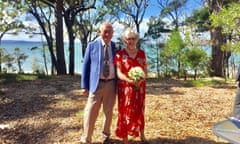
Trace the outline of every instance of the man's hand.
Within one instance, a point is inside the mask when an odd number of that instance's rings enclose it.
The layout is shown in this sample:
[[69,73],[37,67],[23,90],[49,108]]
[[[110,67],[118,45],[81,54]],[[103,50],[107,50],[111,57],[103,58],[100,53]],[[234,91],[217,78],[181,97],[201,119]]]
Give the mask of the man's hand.
[[87,89],[81,89],[81,95],[86,96],[88,96],[88,92],[89,93]]

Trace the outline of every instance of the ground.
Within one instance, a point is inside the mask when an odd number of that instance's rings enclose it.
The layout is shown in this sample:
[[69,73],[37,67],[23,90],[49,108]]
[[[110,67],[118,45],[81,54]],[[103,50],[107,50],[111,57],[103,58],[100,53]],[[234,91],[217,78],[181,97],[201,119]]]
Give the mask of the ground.
[[[13,83],[5,83],[0,80],[0,144],[79,144],[80,136],[82,132],[82,123],[83,111],[87,98],[81,95],[80,88],[79,77],[65,76],[57,76],[50,79],[42,79],[30,81],[21,81]],[[187,87],[183,85],[183,81],[175,80],[170,80],[152,79],[148,81],[146,100],[146,104],[145,119],[146,119],[145,132],[147,138],[151,144],[224,144],[228,142],[214,135],[211,129],[215,123],[225,119],[225,117],[231,114],[233,102],[235,97],[236,87],[235,83],[223,85],[195,87]],[[101,135],[103,119],[102,111],[97,120],[93,138],[94,143],[99,144]],[[121,144],[121,140],[114,135],[114,131],[117,117],[117,109],[115,105],[112,129],[112,143]],[[130,138],[130,144],[136,144],[140,142],[139,138]]]

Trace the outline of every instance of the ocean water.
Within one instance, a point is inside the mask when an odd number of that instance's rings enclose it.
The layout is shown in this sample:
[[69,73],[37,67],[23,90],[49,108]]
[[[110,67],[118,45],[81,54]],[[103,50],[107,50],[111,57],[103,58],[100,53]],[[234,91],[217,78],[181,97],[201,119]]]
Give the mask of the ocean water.
[[[44,62],[42,54],[43,52],[42,53],[43,42],[27,41],[6,40],[2,40],[4,41],[1,41],[0,48],[2,48],[3,49],[5,54],[9,54],[13,55],[15,47],[20,49],[20,53],[23,53],[29,57],[22,63],[22,68],[25,74],[26,73],[31,73],[33,70],[32,66],[33,66],[34,61],[38,60],[37,61],[37,63],[40,69],[44,69]],[[82,70],[82,60],[83,62],[82,52],[81,43],[77,42],[75,44],[75,73],[80,74]],[[151,47],[142,46],[142,48],[146,53],[147,55],[151,55],[151,57],[154,57],[156,54],[156,49],[155,49]],[[48,50],[47,47],[45,48],[47,59],[47,63],[48,71],[50,74],[51,67],[50,63],[51,65],[50,55]],[[65,58],[67,69],[68,71],[68,67],[69,61],[68,59],[69,55],[68,47],[68,43],[65,43],[64,48],[65,46]],[[13,67],[18,68],[15,62]],[[154,67],[153,69],[149,70],[150,71],[156,71]],[[38,47],[36,49],[32,50],[30,50],[34,47]],[[3,63],[2,67],[6,67]]]
[[[26,60],[22,63],[22,68],[25,73],[30,73],[33,71],[32,67],[36,60],[39,67],[39,68],[44,69],[43,50],[43,42],[26,41],[5,40],[1,41],[0,48],[2,48],[5,54],[9,54],[13,55],[15,47],[20,49],[20,53],[23,53],[28,56]],[[75,73],[79,73],[81,72],[82,62],[82,53],[81,44],[79,43],[75,43]],[[65,58],[67,69],[68,69],[69,60],[68,59],[69,52],[68,49],[68,43],[66,43],[64,44],[65,50]],[[47,47],[46,48],[46,53],[48,70],[50,73],[51,65],[50,56]],[[36,49],[32,50],[30,50],[34,47],[38,47]],[[14,67],[18,68],[17,67],[17,66],[14,62]],[[3,63],[2,67],[6,67]]]
[[[44,66],[42,52],[43,42],[26,41],[6,40],[2,40],[0,46],[4,51],[4,53],[7,53],[13,55],[14,50],[15,48],[19,48],[21,53],[23,53],[29,57],[23,62],[22,67],[23,71],[26,73],[31,73],[33,70],[32,66],[33,66],[34,61],[38,60],[37,61],[37,65],[38,64],[40,69],[44,69]],[[141,47],[145,52],[147,56],[148,64],[148,71],[151,73],[156,73],[156,62],[157,52],[156,48],[153,47],[155,46],[147,46],[145,45]],[[82,60],[83,62],[81,43],[77,42],[75,44],[75,73],[80,74],[82,69]],[[69,54],[68,47],[68,43],[65,43],[64,48],[65,46],[65,58],[67,69],[68,71],[69,58],[68,60]],[[49,53],[47,48],[46,46],[47,63],[49,74],[50,72],[51,66],[51,62]],[[204,49],[209,55],[210,53],[211,47],[209,46],[205,46],[201,48]],[[33,50],[30,49],[34,47],[37,47],[37,49]],[[3,63],[2,67],[6,67]],[[17,68],[16,64],[13,65]],[[149,58],[152,57],[152,59]]]

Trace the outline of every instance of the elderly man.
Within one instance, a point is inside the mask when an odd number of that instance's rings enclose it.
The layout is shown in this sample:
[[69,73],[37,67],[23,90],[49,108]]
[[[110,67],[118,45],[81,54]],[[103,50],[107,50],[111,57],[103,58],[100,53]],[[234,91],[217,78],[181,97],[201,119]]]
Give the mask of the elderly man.
[[87,96],[88,96],[88,100],[85,109],[84,114],[83,133],[81,139],[81,143],[92,143],[92,137],[95,124],[101,105],[103,105],[103,110],[105,118],[102,134],[103,134],[103,143],[107,143],[109,141],[110,133],[110,128],[112,120],[113,108],[115,103],[116,91],[116,76],[115,67],[113,61],[116,52],[115,43],[111,41],[113,34],[113,28],[111,24],[104,22],[100,27],[99,31],[100,37],[93,41],[88,44],[84,58],[82,72],[81,81],[82,93]]

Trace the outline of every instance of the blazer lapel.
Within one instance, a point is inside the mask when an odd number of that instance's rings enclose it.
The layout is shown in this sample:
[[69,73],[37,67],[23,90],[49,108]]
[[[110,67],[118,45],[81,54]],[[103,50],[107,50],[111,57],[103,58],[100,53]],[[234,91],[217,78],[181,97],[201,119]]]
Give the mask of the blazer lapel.
[[99,39],[98,43],[99,51],[98,49],[99,58],[100,66],[102,64],[103,60],[103,55],[102,57],[103,52],[103,48],[101,47],[103,47],[100,39]]

